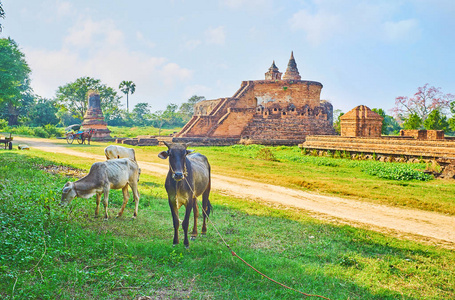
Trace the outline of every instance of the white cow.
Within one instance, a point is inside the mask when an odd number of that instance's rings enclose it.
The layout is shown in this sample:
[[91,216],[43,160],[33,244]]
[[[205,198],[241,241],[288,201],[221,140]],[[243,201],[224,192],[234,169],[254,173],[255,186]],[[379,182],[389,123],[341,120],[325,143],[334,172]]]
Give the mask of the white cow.
[[95,217],[98,216],[101,194],[104,194],[105,219],[108,220],[108,201],[110,189],[122,189],[124,201],[120,211],[117,216],[120,217],[123,213],[125,207],[129,199],[128,186],[132,189],[135,202],[135,209],[133,218],[137,217],[139,198],[138,188],[139,174],[140,176],[139,168],[136,162],[128,158],[107,160],[103,162],[95,162],[91,167],[88,175],[74,182],[67,182],[62,191],[61,206],[67,206],[75,197],[88,198],[96,194],[96,204]]
[[105,148],[104,152],[107,159],[129,158],[135,161],[136,161],[134,149],[130,148],[122,147],[124,146],[109,145],[109,146]]

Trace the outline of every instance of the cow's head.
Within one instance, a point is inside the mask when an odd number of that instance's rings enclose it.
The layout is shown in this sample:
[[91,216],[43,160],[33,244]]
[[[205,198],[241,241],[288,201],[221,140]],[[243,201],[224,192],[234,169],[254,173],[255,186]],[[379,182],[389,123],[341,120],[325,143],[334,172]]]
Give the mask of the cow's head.
[[63,188],[62,192],[61,203],[60,201],[60,206],[67,206],[77,195],[74,187],[74,183],[72,182],[67,182]]
[[186,167],[186,155],[194,151],[195,150],[187,150],[189,143],[186,144],[182,143],[171,143],[163,142],[168,147],[168,151],[163,151],[158,154],[158,157],[165,159],[169,158],[170,170],[172,174],[172,178],[177,181],[183,180],[187,172]]

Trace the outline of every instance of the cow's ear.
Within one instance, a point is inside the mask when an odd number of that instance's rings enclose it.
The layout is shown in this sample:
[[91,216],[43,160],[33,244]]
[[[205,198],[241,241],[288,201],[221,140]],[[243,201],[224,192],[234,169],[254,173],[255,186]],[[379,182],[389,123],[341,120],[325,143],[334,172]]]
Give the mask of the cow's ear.
[[185,151],[187,152],[185,153],[189,154],[195,151],[196,150],[191,150],[189,149]]
[[167,159],[169,155],[168,151],[163,151],[159,153],[158,156],[159,158],[163,159]]
[[64,187],[62,191],[63,193],[67,193],[71,188],[71,183],[69,182],[67,182]]

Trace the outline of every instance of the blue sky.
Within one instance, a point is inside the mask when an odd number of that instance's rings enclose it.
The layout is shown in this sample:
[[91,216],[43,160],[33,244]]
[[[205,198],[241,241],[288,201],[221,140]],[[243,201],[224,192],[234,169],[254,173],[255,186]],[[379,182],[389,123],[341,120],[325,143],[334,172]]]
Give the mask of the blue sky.
[[284,73],[292,50],[303,80],[319,81],[324,85],[320,99],[329,100],[335,108],[346,112],[358,105],[388,110],[393,107],[397,96],[410,96],[426,83],[441,88],[444,93],[455,93],[455,2],[451,0],[294,0],[210,0],[130,1],[109,0],[2,0],[7,19],[1,21],[4,28],[0,36],[13,38],[20,45],[32,70],[32,86],[36,94],[49,98],[53,97],[58,87],[83,76],[93,77],[116,89],[123,79],[136,82],[136,93],[130,96],[130,109],[140,102],[148,102],[154,111],[163,109],[170,103],[181,104],[195,94],[211,99],[233,96],[243,80],[261,80],[274,59],[280,71]]

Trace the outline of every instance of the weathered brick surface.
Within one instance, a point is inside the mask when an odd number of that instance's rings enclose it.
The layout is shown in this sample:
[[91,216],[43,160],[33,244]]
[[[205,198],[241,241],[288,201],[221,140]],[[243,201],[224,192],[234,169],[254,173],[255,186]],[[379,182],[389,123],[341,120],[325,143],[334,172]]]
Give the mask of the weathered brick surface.
[[101,109],[100,96],[98,93],[93,92],[88,95],[88,108],[84,116],[84,119],[82,123],[82,129],[84,130],[91,129],[95,129],[95,131],[92,135],[92,138],[100,140],[103,139],[110,139],[110,133],[111,131],[107,128],[107,124],[104,120],[103,114]]
[[374,112],[366,106],[360,105],[340,117],[341,136],[352,137],[381,137],[381,131],[383,118],[378,114]]
[[419,140],[444,140],[444,131],[442,130],[400,130],[400,136],[409,136]]
[[305,142],[298,147],[309,149],[316,149],[336,151],[344,151],[368,154],[380,154],[402,156],[433,158],[455,158],[455,140],[418,140],[411,137],[384,137],[378,138],[356,137],[324,136],[307,136]]
[[333,128],[333,106],[328,102],[320,99],[322,84],[314,81],[307,81],[295,79],[300,77],[293,71],[294,77],[288,75],[289,80],[279,80],[279,72],[273,65],[266,74],[266,78],[278,78],[274,80],[243,81],[240,88],[232,97],[203,101],[195,105],[194,116],[175,137],[214,138],[243,138],[259,140],[304,140],[306,135],[332,135],[336,134]]

